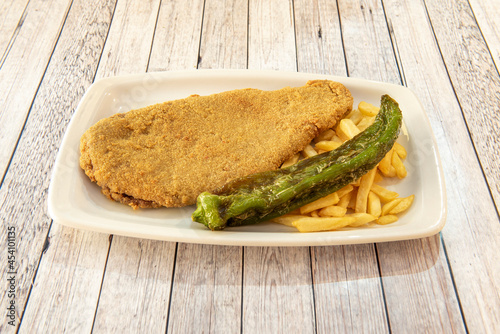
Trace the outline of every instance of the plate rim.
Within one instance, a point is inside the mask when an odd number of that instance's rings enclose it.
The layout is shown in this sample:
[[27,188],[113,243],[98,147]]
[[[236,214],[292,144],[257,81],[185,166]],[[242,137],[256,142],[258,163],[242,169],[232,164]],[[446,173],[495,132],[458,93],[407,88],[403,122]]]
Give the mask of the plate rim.
[[[216,70],[212,69],[194,70],[186,70],[140,73],[109,77],[99,79],[89,86],[76,107],[60,144],[52,172],[48,192],[48,214],[55,222],[66,226],[103,233],[165,241],[221,245],[254,246],[313,246],[355,244],[394,241],[414,239],[431,236],[440,232],[446,223],[447,211],[447,195],[443,168],[436,139],[428,116],[421,102],[413,91],[407,87],[389,83],[357,78],[314,73],[266,70],[230,69]],[[271,241],[259,237],[266,232],[251,232],[247,231],[235,232],[230,229],[213,233],[209,238],[202,238],[196,237],[196,229],[187,235],[157,233],[165,230],[165,226],[161,227],[149,225],[150,231],[138,231],[133,229],[133,224],[127,222],[122,225],[120,230],[112,229],[93,220],[82,221],[86,216],[80,212],[80,218],[58,210],[56,205],[57,197],[55,186],[60,181],[58,171],[61,167],[63,156],[68,149],[66,144],[70,137],[79,115],[89,96],[107,87],[147,77],[170,79],[200,77],[227,77],[243,76],[261,79],[267,77],[278,77],[282,79],[326,79],[361,86],[382,85],[391,89],[409,93],[418,104],[430,135],[435,154],[439,184],[440,209],[435,221],[424,229],[410,234],[398,234],[398,228],[391,227],[386,235],[373,237],[365,236],[351,236],[347,238],[339,238],[340,231],[302,233],[293,231],[287,240],[275,240]]]

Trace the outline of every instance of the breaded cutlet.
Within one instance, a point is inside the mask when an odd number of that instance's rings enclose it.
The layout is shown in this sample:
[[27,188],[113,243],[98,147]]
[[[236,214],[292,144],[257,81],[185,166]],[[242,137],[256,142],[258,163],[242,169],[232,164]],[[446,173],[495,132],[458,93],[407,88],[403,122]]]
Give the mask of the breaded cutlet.
[[256,89],[241,89],[205,96],[194,95],[186,98],[162,103],[111,116],[96,123],[81,137],[81,149],[80,165],[90,179],[98,184],[106,196],[135,208],[160,207],[180,207],[194,204],[198,195],[204,191],[214,192],[230,180],[253,173],[276,169],[285,161],[301,150],[319,133],[334,126],[336,122],[352,110],[353,99],[350,93],[342,84],[324,80],[308,81],[305,86],[294,88],[287,87],[274,91],[264,91]]

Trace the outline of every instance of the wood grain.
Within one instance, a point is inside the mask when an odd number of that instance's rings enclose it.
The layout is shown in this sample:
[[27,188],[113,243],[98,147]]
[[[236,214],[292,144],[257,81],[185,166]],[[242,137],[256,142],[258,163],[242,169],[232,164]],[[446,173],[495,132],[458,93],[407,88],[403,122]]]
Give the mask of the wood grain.
[[[114,236],[111,245],[95,317],[93,330],[97,332],[165,332],[168,302],[170,298],[171,280],[175,255],[175,243],[173,243]],[[156,0],[147,2],[131,0],[118,2],[96,77],[102,77],[145,72],[147,68],[160,2]],[[117,305],[116,300],[127,301]]]
[[244,271],[243,278],[244,282],[243,299],[242,331],[250,333],[315,333],[315,322],[309,248],[303,247],[286,248],[280,247],[244,247]]
[[[230,247],[179,243],[175,266],[175,275],[173,281],[171,301],[169,306],[168,331],[176,333],[203,331],[214,333],[232,333],[239,332],[241,327],[242,247]],[[155,47],[151,55],[151,59],[160,59],[156,52],[165,49],[166,45],[176,45],[176,39],[192,45],[200,45],[200,49],[171,50],[170,52],[181,52],[184,57],[172,59],[169,63],[162,64],[161,70],[189,68],[196,66],[196,58],[199,52],[198,68],[245,68],[246,64],[247,28],[246,20],[247,4],[239,0],[222,2],[205,0],[202,31],[189,35],[192,24],[196,24],[202,13],[191,13],[189,18],[178,17],[175,27],[176,31],[170,31],[169,38],[161,38],[155,41]],[[187,12],[176,5],[174,13],[164,13],[162,17],[182,15]],[[195,36],[201,36],[199,41],[194,40]],[[189,64],[187,60],[193,60],[194,64]]]
[[258,0],[249,0],[248,39],[248,69],[276,70],[296,71],[296,54],[294,28],[293,3],[289,0],[266,1]]
[[0,3],[0,68],[2,64],[10,45],[14,42],[17,34],[22,26],[25,16],[22,14],[26,14],[25,9],[29,1],[30,0],[25,0],[21,1],[17,0],[5,0]]
[[[315,321],[311,271],[310,252],[309,248],[299,247],[278,248],[274,247],[244,247],[243,299],[242,332],[259,333],[265,332],[282,333],[290,332],[307,333],[315,332]],[[293,10],[291,1],[257,1],[251,0],[249,4],[248,67],[252,69],[268,69],[288,71],[296,71],[296,59]]]
[[497,16],[500,11],[500,2],[493,0],[468,0],[469,4],[482,35],[492,56],[492,57],[498,71],[500,68],[500,25],[498,22]]
[[386,313],[375,248],[373,244],[364,245],[327,247],[312,247],[314,289],[316,312],[316,324],[318,333],[376,333],[387,332],[389,328]]
[[[114,5],[113,1],[103,2],[75,1],[70,12],[34,102],[15,155],[0,191],[0,215],[3,222],[16,226],[18,271],[16,300],[18,312],[21,318],[38,267],[39,276],[35,282],[26,311],[29,316],[23,319],[23,328],[30,332],[43,324],[48,329],[84,323],[90,328],[99,290],[108,244],[107,237],[102,238],[95,234],[84,234],[57,227],[52,228],[50,242],[45,244],[51,220],[47,215],[46,200],[51,171],[59,145],[73,111],[87,87],[92,82],[107,32]],[[5,229],[1,228],[0,248],[6,249]],[[1,305],[6,305],[6,297],[2,290]],[[0,257],[6,264],[6,252],[1,252]],[[94,298],[89,311],[85,303]],[[6,323],[2,321],[0,331],[6,330]],[[77,295],[83,291],[90,292],[85,297]],[[47,252],[38,266],[43,249]],[[73,244],[84,241],[88,242],[81,246]],[[77,166],[77,160],[66,163]],[[68,320],[65,324],[58,323],[62,319]],[[80,318],[90,314],[90,319]],[[2,281],[6,275],[2,270]]]
[[[425,319],[425,324],[431,328],[456,328],[460,330],[463,326],[460,317],[455,315],[460,313],[458,302],[453,292],[453,283],[451,279],[446,258],[443,251],[438,252],[439,242],[436,249],[429,248],[426,254],[435,260],[432,267],[425,264],[426,258],[419,256],[422,248],[421,244],[430,242],[433,238],[427,238],[422,240],[412,240],[405,243],[385,243],[376,245],[386,303],[390,328],[398,332],[408,330],[416,330],[420,325],[419,319]],[[388,30],[383,6],[377,1],[339,1],[339,8],[344,40],[344,45],[349,72],[355,72],[357,76],[373,80],[397,83],[403,81],[399,74],[394,50]],[[412,267],[403,259],[412,258],[416,259],[418,265],[427,269],[421,275],[417,275]],[[387,274],[385,269],[389,264],[406,275],[402,277]],[[405,254],[400,261],[393,261],[391,254]],[[426,301],[436,298],[443,300],[442,304],[430,304]],[[412,313],[412,317],[406,316],[400,311]],[[440,281],[439,286],[433,285],[435,281]],[[413,291],[418,289],[419,293]]]
[[[374,244],[328,247],[312,247],[312,268],[317,332],[322,333],[369,332],[384,332],[388,330],[388,325]],[[319,72],[337,75],[345,77],[347,71],[341,37],[339,15],[336,5],[332,2],[320,1],[296,1],[294,3],[298,66],[299,71],[314,73]],[[357,43],[353,48],[346,48],[354,62],[359,58],[363,57],[362,53],[358,54],[351,52],[357,47]],[[374,26],[380,22],[374,21],[370,26]],[[360,15],[355,11],[352,16]],[[372,64],[367,66],[377,67]],[[362,40],[363,46],[366,41]]]
[[247,67],[247,42],[248,0],[206,0],[203,21],[203,25],[200,46],[200,54],[198,68],[209,69],[213,68],[216,69],[230,68],[235,69],[243,69]]
[[97,332],[108,333],[165,333],[167,321],[167,311],[169,302],[173,264],[175,256],[175,243],[137,239],[114,236],[108,259],[95,319],[93,330]]
[[346,76],[347,72],[341,31],[337,5],[335,1],[319,0],[310,1],[306,0],[294,0],[295,25],[298,71],[303,72],[328,74],[342,76]]
[[393,1],[385,0],[384,7],[392,28],[393,39],[397,42],[401,63],[407,84],[419,97],[430,119],[439,148],[446,180],[448,203],[448,212],[447,223],[442,233],[447,255],[467,329],[472,332],[498,332],[500,301],[498,294],[499,288],[500,269],[496,251],[500,244],[500,227],[497,213],[493,204],[478,161],[474,158],[475,154],[454,90],[450,83],[438,45],[429,42],[434,37],[424,5],[411,1]]
[[170,70],[177,70],[196,69],[198,62],[198,55],[203,14],[203,1],[197,0],[187,0],[183,1],[163,1],[160,8],[156,30],[150,57],[148,72]]
[[242,247],[203,245],[196,245],[179,243],[176,263],[171,302],[169,310],[168,332],[179,333],[191,333],[200,331],[210,333],[235,333],[240,331],[241,326],[240,322],[241,318]]
[[[32,0],[27,6],[24,21],[11,48],[0,69],[0,148],[0,175],[4,175],[31,106],[33,100],[52,53],[71,1],[50,0],[52,1]],[[43,18],[50,15],[51,19],[47,21]]]
[[[500,206],[500,168],[499,159],[495,156],[500,146],[500,77],[479,28],[476,23],[467,1],[462,0],[458,1],[426,1],[427,10],[438,42],[441,53],[447,68],[447,72],[451,80],[463,113],[478,156],[498,210]],[[449,27],[455,27],[451,31]]]

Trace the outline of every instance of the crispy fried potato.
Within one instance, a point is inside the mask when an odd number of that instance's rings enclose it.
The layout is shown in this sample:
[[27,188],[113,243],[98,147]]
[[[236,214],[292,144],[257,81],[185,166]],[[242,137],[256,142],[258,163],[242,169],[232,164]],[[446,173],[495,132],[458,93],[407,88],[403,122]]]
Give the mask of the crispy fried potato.
[[361,178],[360,184],[358,190],[356,199],[355,210],[356,213],[366,213],[367,207],[368,195],[372,186],[376,171],[376,167],[367,173],[363,176]]
[[358,110],[365,116],[371,117],[375,117],[378,113],[380,108],[364,101],[361,101],[358,105]]
[[308,232],[327,231],[339,229],[343,227],[349,226],[351,224],[356,222],[356,218],[352,217],[334,217],[328,218],[324,217],[320,218],[304,217],[292,222],[292,225],[297,228],[301,232]]
[[300,208],[300,213],[302,214],[306,214],[315,210],[323,208],[329,206],[337,204],[339,201],[339,197],[337,193],[333,193],[331,194],[326,196],[315,201],[305,205]]
[[406,159],[407,153],[406,149],[400,144],[396,142],[393,147],[394,150],[402,160]]
[[333,137],[335,134],[335,132],[331,129],[327,129],[329,130],[324,131],[317,136],[313,141],[316,143],[322,141],[330,141]]
[[373,221],[374,221],[378,218],[368,213],[353,213],[351,214],[346,214],[345,217],[352,217],[356,219],[356,221],[355,222],[350,224],[350,226],[355,227],[361,226]]
[[372,215],[378,218],[381,214],[381,202],[379,196],[372,191],[370,191],[368,195],[368,199],[367,212]]
[[373,184],[371,188],[371,191],[378,195],[382,202],[388,202],[393,200],[397,198],[399,195],[397,192],[391,191],[379,185],[375,184]]
[[333,141],[329,140],[329,141],[324,140],[316,143],[315,146],[316,149],[321,149],[326,151],[330,151],[335,149],[342,145],[343,144],[339,141]]
[[391,162],[392,158],[393,150],[392,148],[380,162],[379,161],[378,167],[380,171],[384,176],[389,177],[395,177],[396,175],[396,171]]
[[405,167],[400,158],[398,154],[394,149],[393,152],[391,162],[392,165],[396,171],[396,173],[397,177],[401,179],[407,176],[407,172]]
[[337,131],[336,132],[340,139],[347,140],[351,139],[355,136],[360,133],[360,131],[351,119],[342,119],[339,123],[337,127]]
[[321,217],[341,217],[345,215],[347,211],[347,209],[343,207],[339,206],[329,206],[323,208],[319,210],[318,215]]
[[383,216],[387,214],[399,204],[402,200],[402,198],[397,198],[387,203],[382,207],[381,214]]
[[398,219],[399,218],[395,215],[385,215],[387,216],[383,216],[377,219],[376,222],[377,224],[384,225],[390,224],[396,222]]
[[298,162],[300,155],[300,154],[296,153],[298,154],[296,154],[282,164],[281,168],[285,168],[290,166]]
[[409,197],[403,198],[402,199],[394,208],[389,211],[389,214],[397,214],[407,210],[412,204],[415,196],[414,195],[410,195]]
[[317,155],[317,153],[315,149],[309,144],[303,149],[302,154],[303,154],[305,158],[309,158],[313,156]]

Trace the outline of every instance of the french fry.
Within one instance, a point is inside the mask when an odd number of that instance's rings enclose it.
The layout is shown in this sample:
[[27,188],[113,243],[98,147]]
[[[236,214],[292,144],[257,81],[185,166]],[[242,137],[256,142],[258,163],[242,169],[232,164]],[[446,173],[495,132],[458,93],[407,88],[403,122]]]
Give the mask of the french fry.
[[309,213],[311,217],[319,217],[318,211],[316,210],[313,211]]
[[394,150],[393,152],[391,161],[392,165],[396,171],[396,173],[397,177],[401,179],[407,176],[407,172],[405,167],[400,158],[397,152]]
[[409,197],[403,198],[402,199],[394,208],[389,211],[389,214],[397,214],[402,212],[408,209],[412,204],[415,196],[414,195],[410,195]]
[[330,151],[335,149],[342,145],[343,144],[339,141],[330,141],[323,140],[325,141],[320,141],[315,144],[315,148],[317,149],[321,149],[326,151]]
[[375,183],[377,183],[383,181],[383,176],[380,174],[378,168],[377,171],[375,175],[374,182]]
[[342,188],[336,191],[336,192],[339,197],[340,198],[344,196],[346,194],[352,191],[355,188],[352,185],[348,184]]
[[324,197],[312,202],[305,205],[300,208],[300,213],[302,214],[306,214],[315,210],[323,208],[329,206],[337,204],[339,200],[338,194],[334,192],[334,193],[328,195]]
[[381,203],[380,199],[377,194],[376,195],[373,191],[369,191],[368,199],[367,212],[375,217],[379,217],[381,214]]
[[290,166],[298,162],[300,155],[300,154],[296,153],[298,154],[296,154],[287,160],[282,164],[281,168],[285,168]]
[[396,142],[393,147],[394,150],[402,160],[406,159],[407,153],[406,149],[400,144],[397,142]]
[[367,207],[368,195],[372,186],[376,171],[376,168],[374,168],[363,176],[361,178],[360,184],[358,190],[356,198],[355,211],[357,213],[366,213]]
[[322,208],[318,211],[318,215],[321,217],[341,217],[345,215],[347,211],[347,209],[343,207],[339,206],[330,206]]
[[304,217],[300,215],[296,215],[286,214],[285,215],[271,219],[270,221],[276,223],[292,227],[295,227],[291,224],[298,219],[302,218]]
[[373,221],[374,221],[378,218],[368,213],[353,213],[351,214],[347,214],[346,217],[352,217],[356,219],[356,221],[355,222],[350,224],[350,226],[355,227],[361,226]]
[[391,162],[392,159],[393,149],[391,149],[382,160],[378,163],[378,168],[384,176],[389,177],[395,177],[396,175],[396,171]]
[[357,125],[363,118],[363,114],[358,110],[354,110],[349,114],[347,118],[351,120],[353,123]]
[[399,195],[397,192],[391,191],[379,185],[375,184],[373,184],[371,188],[371,191],[378,195],[382,202],[388,202],[393,200],[397,198]]
[[383,216],[387,214],[399,204],[402,200],[402,198],[397,198],[383,205],[381,212],[381,216]]
[[328,218],[324,217],[319,218],[309,217],[304,217],[294,221],[292,224],[295,227],[301,232],[313,232],[335,230],[347,226],[355,222],[357,218],[351,217],[332,217]]
[[360,133],[360,131],[351,119],[342,119],[339,123],[337,127],[337,131],[336,132],[340,139],[347,140],[351,139],[352,138],[356,135]]
[[373,117],[377,115],[379,111],[380,108],[373,105],[364,101],[361,101],[358,105],[358,110],[365,116]]
[[342,196],[337,204],[337,206],[339,206],[347,209],[350,202],[351,198],[353,194],[353,191],[347,193],[343,196]]
[[390,224],[396,222],[398,219],[399,218],[395,215],[385,215],[387,216],[383,216],[377,219],[376,222],[377,224],[384,225]]
[[363,131],[371,125],[372,125],[375,119],[375,117],[367,117],[365,116],[357,125],[358,129],[361,131]]
[[324,131],[314,138],[314,142],[326,141],[330,141],[335,134],[335,132],[331,129],[327,129],[329,130]]
[[305,158],[309,158],[313,156],[317,155],[317,153],[313,147],[309,144],[303,149],[302,154],[303,154]]
[[355,209],[357,193],[358,189],[357,187],[351,192],[352,196],[350,198],[347,208],[350,209],[354,210]]

